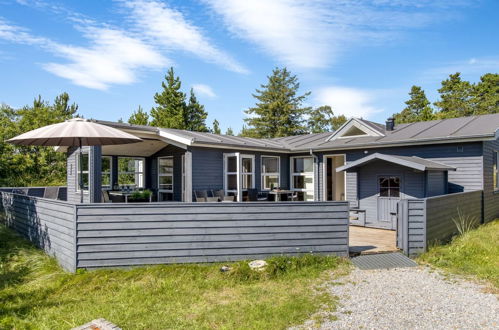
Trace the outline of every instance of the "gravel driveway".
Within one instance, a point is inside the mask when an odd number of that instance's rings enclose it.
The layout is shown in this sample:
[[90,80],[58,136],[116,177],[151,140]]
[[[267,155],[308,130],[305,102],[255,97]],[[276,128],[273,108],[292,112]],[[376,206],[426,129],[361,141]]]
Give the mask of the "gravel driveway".
[[465,329],[499,329],[499,302],[496,295],[484,292],[481,286],[461,279],[457,280],[448,280],[441,275],[425,267],[415,267],[384,270],[353,270],[351,274],[338,280],[330,288],[331,292],[340,299],[340,306],[335,314],[338,320],[328,322],[322,325],[322,329]]

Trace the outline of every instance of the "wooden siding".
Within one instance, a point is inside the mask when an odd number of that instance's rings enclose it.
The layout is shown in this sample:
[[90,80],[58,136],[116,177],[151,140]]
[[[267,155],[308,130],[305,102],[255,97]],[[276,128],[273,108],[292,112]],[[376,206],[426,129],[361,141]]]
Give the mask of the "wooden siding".
[[400,192],[400,199],[419,198],[424,197],[424,172],[417,173],[412,170],[401,166],[380,161],[376,161],[359,169],[358,173],[359,197],[359,208],[366,211],[366,222],[376,227],[392,229],[392,224],[391,219],[379,219],[378,213],[378,176],[399,176],[401,181]]
[[[366,149],[367,153],[362,149],[336,151],[332,152],[327,151],[316,154],[318,155],[325,154],[329,155],[340,154],[346,154],[346,164],[350,163],[375,152],[392,155],[409,156],[416,156],[456,167],[457,171],[449,171],[448,178],[448,191],[451,193],[480,190],[483,189],[483,151],[482,142],[468,142],[470,143],[450,144],[441,144],[417,146],[394,147],[388,148]],[[357,172],[347,172],[346,179],[346,195],[352,206],[355,207],[357,203],[358,193]],[[323,189],[319,189],[320,200],[324,200]],[[324,168],[322,162],[319,167],[319,171],[322,172]],[[323,178],[323,173],[319,173],[319,177]]]
[[3,220],[7,225],[16,231],[52,256],[56,258],[63,268],[69,271],[74,271],[76,266],[75,257],[75,205],[66,202],[27,196],[16,194],[1,192],[1,203],[0,207]]
[[494,191],[493,180],[493,166],[494,162],[493,158],[496,151],[499,151],[499,139],[494,141],[488,141],[484,142],[483,149],[483,157],[484,197],[484,221],[488,222],[499,218],[499,191]]
[[452,219],[458,218],[458,213],[475,218],[480,222],[482,218],[482,191],[475,191],[473,192],[459,193],[427,198],[426,201],[426,235],[427,243],[430,244],[437,242],[445,241],[457,233],[456,227]]
[[[214,190],[223,189],[223,185],[224,179],[223,174],[224,170],[223,153],[234,153],[240,150],[199,148],[192,148],[192,180],[192,190]],[[242,154],[255,156],[255,188],[261,191],[261,155],[280,156],[280,186],[285,189],[289,189],[289,156],[285,154],[248,151],[240,151]]]
[[398,205],[398,223],[397,244],[399,248],[403,249],[406,254],[414,256],[423,252],[430,246],[434,244],[439,244],[448,240],[458,232],[452,219],[458,218],[459,212],[464,215],[472,217],[480,222],[482,218],[482,191],[468,192],[451,194],[419,199],[409,199],[401,200]]
[[[76,190],[78,189],[77,177],[77,173],[78,169],[77,164],[77,159],[79,156],[79,149],[76,147],[70,147],[67,153],[67,202],[80,203],[80,192]],[[88,191],[84,191],[84,202],[86,203],[90,202],[90,195]],[[91,147],[83,147],[82,149],[85,154],[90,152],[89,157],[93,158],[90,151]],[[91,169],[95,167],[91,165],[93,161],[89,160],[90,164],[89,171],[89,180],[91,180]],[[95,199],[95,195],[93,195],[93,199]]]
[[447,185],[446,172],[442,171],[428,171],[426,175],[426,197],[430,197],[435,196],[446,194],[447,189]]
[[79,268],[89,268],[171,263],[227,261],[266,257],[272,255],[288,254],[292,255],[312,252],[348,256],[348,206],[346,202],[309,203],[234,203],[229,205],[221,203],[195,203],[98,205],[77,205],[77,256]]
[[425,251],[426,247],[426,232],[425,228],[426,224],[426,204],[424,199],[413,199],[407,200],[408,199],[399,201],[398,206],[398,211],[397,218],[398,216],[397,241],[397,247],[403,250],[406,255],[415,256]]

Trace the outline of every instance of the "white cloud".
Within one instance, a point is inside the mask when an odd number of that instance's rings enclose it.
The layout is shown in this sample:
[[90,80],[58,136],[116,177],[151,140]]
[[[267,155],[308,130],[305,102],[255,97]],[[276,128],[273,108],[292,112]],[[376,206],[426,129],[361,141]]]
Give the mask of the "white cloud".
[[192,54],[207,62],[219,65],[231,71],[239,73],[248,73],[248,70],[231,56],[225,52],[214,46],[212,41],[205,36],[200,28],[187,21],[182,13],[169,7],[165,4],[159,1],[137,0],[122,0],[121,3],[127,8],[131,10],[129,18],[135,25],[138,33],[150,38],[152,42],[163,47],[168,50],[181,50]]
[[34,36],[26,30],[16,26],[10,25],[0,19],[0,38],[13,42],[37,46],[67,60],[65,63],[45,63],[41,66],[46,70],[56,75],[71,80],[74,84],[90,88],[104,90],[115,84],[129,84],[137,81],[137,71],[141,69],[158,69],[164,67],[170,62],[152,47],[120,30],[107,27],[83,26],[79,27],[86,39],[90,40],[90,46],[86,47],[61,44],[46,38]]
[[221,16],[228,29],[237,36],[256,44],[267,53],[288,65],[301,68],[322,68],[327,67],[336,61],[339,55],[354,44],[379,42],[393,39],[401,32],[411,28],[416,28],[447,19],[450,14],[448,8],[455,5],[450,0],[418,1],[405,0],[395,1],[378,0],[362,1],[346,0],[340,1],[318,0],[254,0],[250,1],[230,0],[202,0]]
[[193,89],[197,94],[205,96],[211,98],[216,98],[217,95],[215,93],[211,87],[205,84],[193,84],[192,87]]
[[374,104],[380,91],[373,91],[341,86],[327,86],[319,89],[313,93],[316,105],[318,106],[325,105],[330,105],[336,115],[342,114],[348,117],[359,117],[368,118],[374,114],[385,111]]
[[431,81],[440,81],[446,79],[451,74],[459,72],[464,76],[472,76],[475,78],[490,72],[495,73],[499,72],[499,57],[475,57],[472,58],[453,62],[441,65],[423,72],[422,80]]

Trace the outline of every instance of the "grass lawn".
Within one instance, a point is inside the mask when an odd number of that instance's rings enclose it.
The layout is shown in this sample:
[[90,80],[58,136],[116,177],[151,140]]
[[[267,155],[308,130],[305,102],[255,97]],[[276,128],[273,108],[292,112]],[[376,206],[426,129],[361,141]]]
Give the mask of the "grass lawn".
[[0,329],[66,329],[83,324],[93,319],[103,317],[125,329],[172,329],[281,329],[303,322],[321,307],[334,308],[335,299],[319,288],[326,278],[348,272],[348,263],[340,258],[309,255],[298,258],[276,257],[269,259],[267,269],[262,272],[251,271],[245,262],[232,263],[230,273],[220,273],[220,264],[188,265],[165,265],[135,268],[127,270],[103,270],[70,274],[62,271],[57,262],[0,224]]
[[496,290],[499,290],[499,219],[455,238],[450,244],[431,248],[428,252],[420,256],[419,260],[444,269],[451,272],[460,274],[477,276],[477,278],[488,281],[494,286]]

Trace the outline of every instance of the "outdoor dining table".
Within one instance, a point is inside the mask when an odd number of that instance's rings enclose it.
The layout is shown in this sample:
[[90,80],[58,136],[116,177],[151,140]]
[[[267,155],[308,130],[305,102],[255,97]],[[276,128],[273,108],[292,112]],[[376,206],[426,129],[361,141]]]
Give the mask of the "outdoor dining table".
[[284,195],[288,195],[294,193],[294,191],[290,190],[273,190],[269,191],[269,194],[274,195],[275,195],[275,202],[281,201],[281,196]]
[[[125,200],[125,203],[128,203],[128,197],[134,193],[133,191],[109,191],[109,194],[112,195],[119,196],[123,196]],[[150,195],[149,198],[149,202],[152,202],[152,195]]]

